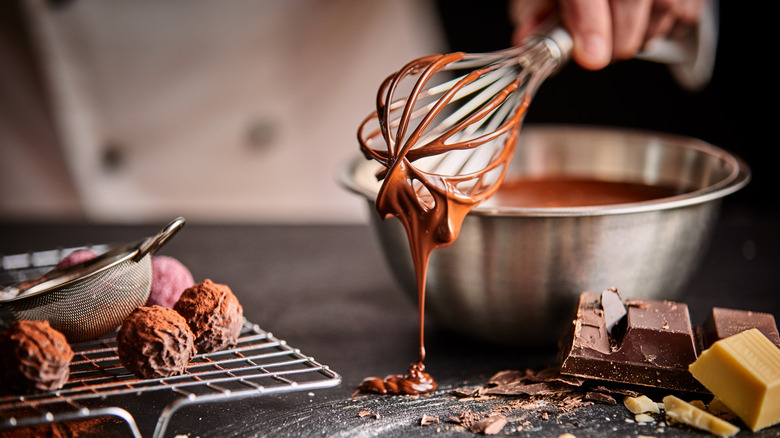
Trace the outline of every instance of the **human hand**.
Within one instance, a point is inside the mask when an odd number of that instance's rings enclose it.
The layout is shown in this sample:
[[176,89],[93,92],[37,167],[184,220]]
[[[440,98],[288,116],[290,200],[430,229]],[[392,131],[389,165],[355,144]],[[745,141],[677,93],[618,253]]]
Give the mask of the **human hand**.
[[572,58],[585,69],[598,70],[608,65],[611,61],[633,58],[647,42],[655,38],[668,36],[677,32],[682,32],[698,23],[707,0],[511,0],[509,15],[515,26],[512,38],[513,44],[519,44],[552,14],[558,13],[563,25],[569,32],[573,38]]

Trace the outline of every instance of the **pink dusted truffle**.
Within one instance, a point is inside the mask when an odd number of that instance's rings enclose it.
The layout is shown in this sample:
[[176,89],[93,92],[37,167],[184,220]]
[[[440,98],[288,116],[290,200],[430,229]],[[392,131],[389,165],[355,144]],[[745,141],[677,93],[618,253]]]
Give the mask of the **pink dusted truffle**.
[[91,250],[87,249],[78,249],[71,252],[60,261],[55,267],[57,269],[65,269],[71,266],[88,261],[97,257],[97,254]]
[[194,285],[194,280],[192,275],[188,268],[175,258],[168,256],[155,256],[151,258],[152,270],[152,280],[150,294],[145,306],[159,305],[163,307],[172,308],[179,299],[184,290]]

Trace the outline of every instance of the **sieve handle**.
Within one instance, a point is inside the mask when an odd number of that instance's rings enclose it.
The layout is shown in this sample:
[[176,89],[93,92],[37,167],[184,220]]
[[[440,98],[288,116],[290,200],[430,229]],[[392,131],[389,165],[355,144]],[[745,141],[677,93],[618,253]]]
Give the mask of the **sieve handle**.
[[150,253],[153,254],[184,226],[185,222],[184,217],[179,217],[170,222],[169,224],[153,237],[148,238],[141,243],[132,259],[133,261],[138,262],[145,256]]

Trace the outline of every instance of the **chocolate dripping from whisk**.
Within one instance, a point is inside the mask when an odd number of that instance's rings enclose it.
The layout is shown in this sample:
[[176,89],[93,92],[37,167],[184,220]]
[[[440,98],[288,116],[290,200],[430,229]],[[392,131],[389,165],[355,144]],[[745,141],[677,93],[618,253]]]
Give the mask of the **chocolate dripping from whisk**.
[[[403,391],[406,386],[396,383],[420,381],[431,391],[437,386],[424,367],[425,351],[424,336],[425,292],[428,262],[433,251],[454,242],[467,214],[482,201],[493,195],[501,183],[514,152],[519,129],[532,97],[538,87],[565,59],[555,39],[543,38],[523,46],[489,54],[465,54],[433,55],[413,61],[383,82],[377,95],[377,110],[362,122],[358,131],[358,138],[364,155],[381,163],[383,167],[376,175],[382,183],[376,199],[376,210],[385,219],[394,216],[401,221],[406,231],[412,253],[418,296],[420,335],[419,361],[412,364],[406,376],[394,375],[383,379],[367,378],[357,391],[387,393],[393,388]],[[490,142],[498,146],[501,136],[505,136],[500,150],[488,147],[489,159],[482,169],[465,170],[474,153],[453,173],[439,172],[437,168],[423,170],[414,165],[421,159],[447,154],[453,151],[473,151]],[[428,82],[438,71],[468,68],[473,70],[461,78],[427,88]],[[408,97],[393,100],[401,80],[414,75],[420,75]],[[436,121],[448,104],[469,95],[465,103],[438,125]],[[444,89],[448,90],[432,103],[416,108],[419,99],[435,96]],[[376,149],[371,146],[381,136],[387,150]],[[407,133],[411,121],[420,119],[411,133]],[[376,121],[380,128],[369,131],[369,124]],[[393,115],[400,111],[402,116],[393,120]],[[420,393],[419,385],[413,393]]]
[[[406,231],[412,253],[417,287],[420,334],[419,360],[411,365],[406,375],[393,375],[383,379],[373,377],[365,379],[359,388],[358,392],[393,393],[412,393],[429,392],[436,388],[435,382],[425,370],[424,362],[426,354],[424,340],[425,293],[427,268],[431,253],[438,248],[450,244],[456,239],[466,214],[478,204],[496,191],[513,153],[520,124],[530,101],[530,96],[526,95],[512,116],[495,130],[465,141],[447,144],[448,140],[468,126],[489,116],[520,86],[520,78],[507,85],[491,99],[452,127],[425,143],[418,145],[424,133],[462,88],[479,78],[486,71],[475,70],[461,79],[436,101],[413,130],[408,132],[416,103],[431,77],[451,63],[462,59],[465,55],[461,53],[427,57],[411,62],[397,73],[384,81],[377,96],[377,111],[372,116],[378,119],[381,134],[387,147],[385,152],[373,149],[361,138],[361,147],[368,158],[373,158],[382,163],[385,168],[376,176],[383,181],[376,202],[376,208],[384,219],[394,215],[401,221]],[[442,175],[417,169],[413,164],[421,158],[437,155],[456,149],[472,149],[502,136],[507,135],[501,153],[479,172],[465,175]],[[401,80],[415,73],[420,75],[408,98],[393,102],[393,97]],[[500,177],[491,185],[482,184],[484,174],[500,169]],[[477,179],[469,194],[461,191],[458,186],[460,182]],[[392,112],[400,109],[403,113],[396,123],[391,117]],[[379,132],[374,131],[369,138],[377,137]],[[360,127],[362,132],[370,118]]]

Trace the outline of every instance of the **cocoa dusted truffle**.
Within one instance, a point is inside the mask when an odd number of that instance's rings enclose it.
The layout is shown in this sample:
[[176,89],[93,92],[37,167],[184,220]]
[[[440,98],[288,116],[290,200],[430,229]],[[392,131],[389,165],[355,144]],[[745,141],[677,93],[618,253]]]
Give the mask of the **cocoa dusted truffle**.
[[243,325],[243,310],[238,300],[228,286],[212,282],[209,278],[204,281],[185,290],[174,307],[188,322],[190,327],[195,335],[195,345],[199,352],[208,353],[235,346]]
[[64,335],[50,326],[49,321],[18,321],[11,324],[8,328],[0,337],[0,382],[11,391],[21,393],[53,391],[62,387],[69,377],[69,366],[74,354]]
[[157,378],[173,376],[182,374],[195,353],[194,344],[194,336],[185,319],[174,310],[160,306],[155,305],[137,308],[125,319],[117,335],[117,353],[124,367],[137,376],[143,378]]

